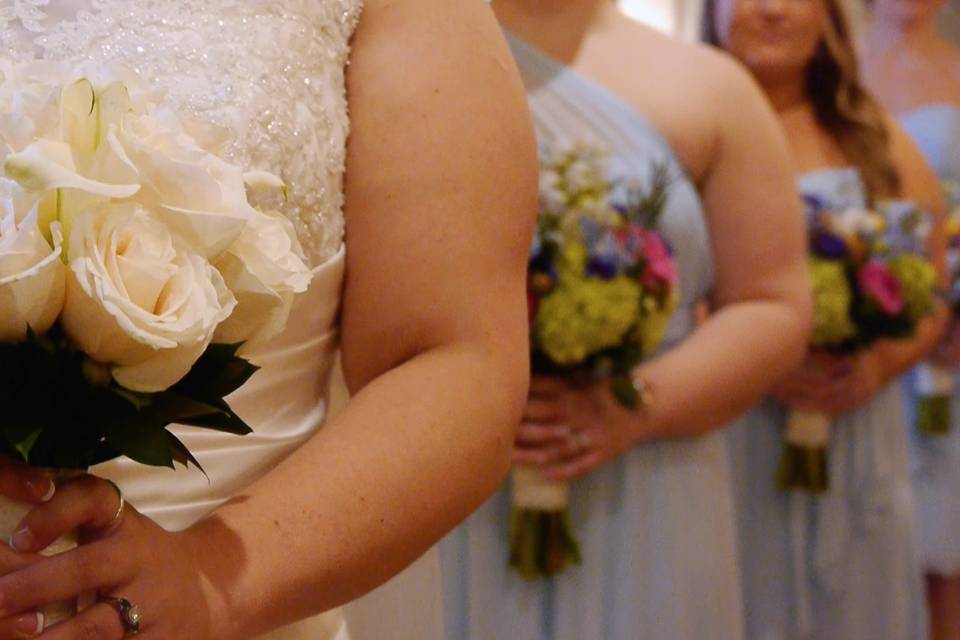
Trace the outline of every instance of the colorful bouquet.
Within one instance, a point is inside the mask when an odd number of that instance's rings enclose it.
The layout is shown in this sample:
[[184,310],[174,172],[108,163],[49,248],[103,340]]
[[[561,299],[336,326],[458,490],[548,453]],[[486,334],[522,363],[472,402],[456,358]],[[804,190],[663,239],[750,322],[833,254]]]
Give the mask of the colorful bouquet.
[[[924,362],[916,368],[914,381],[916,398],[915,419],[916,428],[923,433],[936,436],[949,434],[952,420],[951,405],[954,371],[930,362]],[[960,182],[946,181],[943,186],[948,206],[948,212],[945,224],[947,240],[947,267],[949,282],[948,300],[955,316],[960,314]]]
[[[203,148],[198,140],[217,140],[218,132],[182,118],[126,69],[94,67],[78,70],[50,63],[11,64],[0,61],[0,404],[0,452],[39,467],[75,472],[122,455],[149,466],[200,465],[167,426],[176,423],[241,435],[251,430],[224,400],[256,371],[241,354],[284,330],[295,295],[306,291],[312,277],[289,220],[254,207],[250,200],[282,202],[285,187],[275,175],[247,173]],[[7,537],[27,507],[1,503],[0,534]]]
[[[814,197],[806,199],[810,226],[810,269],[813,283],[814,323],[811,348],[836,355],[848,355],[868,347],[878,339],[910,337],[923,317],[933,309],[936,297],[937,277],[935,269],[924,257],[925,243],[930,231],[930,221],[927,215],[907,203],[894,202],[883,204],[882,213],[863,209],[831,210]],[[830,439],[831,417],[817,412],[791,410],[787,420],[784,451],[777,474],[778,485],[785,490],[798,489],[819,493],[828,490],[827,451]]]
[[[666,202],[669,179],[665,168],[655,166],[648,190],[632,183],[610,181],[603,151],[581,145],[541,154],[541,213],[529,264],[528,297],[530,313],[533,372],[537,375],[562,377],[576,384],[607,383],[622,406],[636,408],[640,397],[630,374],[639,362],[658,348],[678,299],[677,270],[669,245],[655,229]],[[510,565],[528,579],[556,574],[572,562],[579,562],[580,552],[569,522],[567,484],[547,481],[533,468],[515,468],[513,478],[513,509],[510,538]]]

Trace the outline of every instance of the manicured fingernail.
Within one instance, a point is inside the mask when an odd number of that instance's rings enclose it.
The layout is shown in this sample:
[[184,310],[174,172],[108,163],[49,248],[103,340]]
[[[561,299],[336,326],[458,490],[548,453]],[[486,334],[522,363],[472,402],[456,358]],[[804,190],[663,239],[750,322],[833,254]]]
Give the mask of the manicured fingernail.
[[44,625],[44,615],[40,612],[23,615],[17,618],[15,625],[16,630],[23,638],[31,638],[37,636],[43,631]]
[[10,541],[10,546],[14,549],[22,552],[31,550],[35,541],[33,533],[28,527],[24,526],[14,533]]

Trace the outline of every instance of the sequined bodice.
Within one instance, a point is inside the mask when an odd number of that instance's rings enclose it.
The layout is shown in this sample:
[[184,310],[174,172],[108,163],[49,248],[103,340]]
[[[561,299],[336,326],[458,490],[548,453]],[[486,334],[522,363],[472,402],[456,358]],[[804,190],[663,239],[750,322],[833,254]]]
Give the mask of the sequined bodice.
[[297,226],[304,247],[317,264],[333,256],[341,245],[343,232],[342,187],[348,122],[344,77],[350,38],[361,11],[362,0],[0,0],[0,55],[19,61],[37,58],[74,61],[117,62],[133,69],[148,83],[166,91],[168,99],[188,116],[213,124],[223,132],[224,146],[219,153],[235,164],[280,175],[289,187],[289,197],[281,207]]

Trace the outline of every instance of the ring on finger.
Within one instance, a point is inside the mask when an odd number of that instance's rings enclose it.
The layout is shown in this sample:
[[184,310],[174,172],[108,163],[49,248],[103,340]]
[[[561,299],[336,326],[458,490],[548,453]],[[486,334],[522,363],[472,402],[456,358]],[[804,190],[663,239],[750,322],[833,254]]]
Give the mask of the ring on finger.
[[99,601],[111,606],[117,613],[124,628],[125,633],[125,637],[137,635],[140,631],[142,617],[140,611],[139,607],[123,597],[101,597]]
[[113,488],[118,498],[118,507],[112,519],[106,528],[111,529],[115,528],[120,522],[124,513],[126,505],[126,501],[122,492],[118,485],[111,480],[107,479],[105,481]]
[[584,451],[590,448],[592,443],[592,439],[588,433],[583,431],[575,432],[572,437],[574,445],[578,451]]

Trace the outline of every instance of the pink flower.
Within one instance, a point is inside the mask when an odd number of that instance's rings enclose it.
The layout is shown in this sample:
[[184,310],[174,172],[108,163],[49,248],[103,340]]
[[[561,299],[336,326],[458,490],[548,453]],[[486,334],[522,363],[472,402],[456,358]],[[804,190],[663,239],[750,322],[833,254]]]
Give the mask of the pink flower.
[[644,239],[644,253],[647,263],[647,269],[644,275],[642,284],[646,287],[653,288],[659,285],[675,286],[677,279],[677,269],[676,264],[667,246],[659,234],[654,232],[646,232]]
[[905,303],[900,285],[883,262],[876,260],[871,260],[862,267],[858,275],[858,284],[862,292],[869,298],[873,299],[887,315],[893,316],[902,312]]

